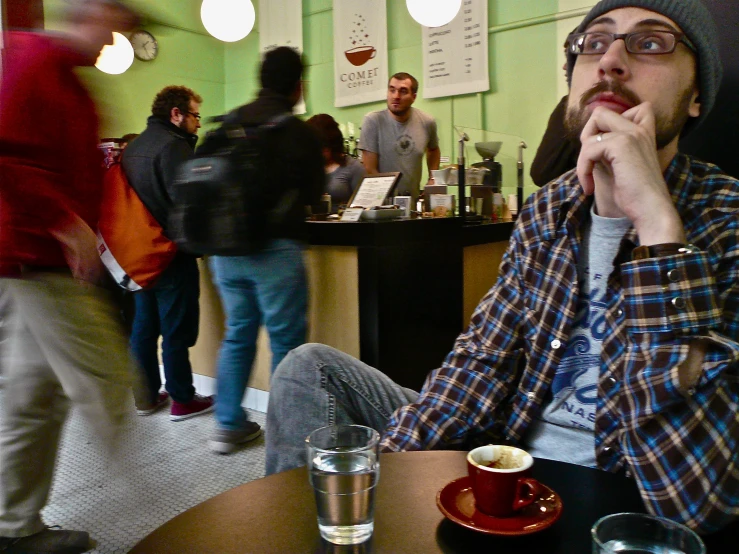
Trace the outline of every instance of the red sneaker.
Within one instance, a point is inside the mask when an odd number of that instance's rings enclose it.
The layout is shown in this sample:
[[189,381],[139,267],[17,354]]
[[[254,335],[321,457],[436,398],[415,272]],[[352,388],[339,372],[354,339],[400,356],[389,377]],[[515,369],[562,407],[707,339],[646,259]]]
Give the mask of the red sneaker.
[[157,399],[154,403],[146,405],[140,406],[136,406],[137,415],[142,416],[146,416],[150,415],[154,413],[166,405],[169,401],[169,394],[164,391],[160,391],[158,395]]
[[196,394],[191,401],[187,403],[180,403],[173,400],[172,402],[170,419],[173,421],[181,421],[195,416],[213,411],[214,407],[214,398],[211,396],[203,396]]

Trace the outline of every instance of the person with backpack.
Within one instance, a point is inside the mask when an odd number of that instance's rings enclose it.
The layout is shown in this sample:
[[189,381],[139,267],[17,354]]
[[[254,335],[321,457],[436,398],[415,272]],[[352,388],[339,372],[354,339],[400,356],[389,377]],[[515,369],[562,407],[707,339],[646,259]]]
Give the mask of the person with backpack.
[[[165,406],[171,398],[170,418],[175,422],[213,411],[213,398],[195,394],[188,349],[196,343],[199,329],[199,273],[196,256],[178,251],[172,261],[150,288],[134,293],[134,314],[130,340],[131,349],[144,374],[148,398],[136,398],[137,415],[150,415]],[[169,236],[167,222],[172,206],[172,187],[180,165],[193,156],[200,122],[199,109],[203,99],[189,88],[182,86],[167,86],[156,95],[146,129],[124,149],[122,166],[129,183],[153,217],[162,227],[165,235]],[[158,354],[158,338],[162,336],[162,361],[164,368],[166,392],[160,391],[161,383]]]
[[[239,108],[227,117],[227,121],[235,117],[246,131],[258,129],[264,155],[262,208],[265,213],[281,214],[278,219],[272,215],[263,227],[264,237],[250,237],[253,243],[264,245],[254,252],[244,255],[217,255],[209,259],[226,317],[226,331],[217,362],[216,430],[209,443],[211,450],[224,454],[232,453],[239,445],[257,438],[261,433],[260,425],[248,419],[241,406],[255,356],[259,327],[263,323],[268,330],[272,355],[272,372],[289,351],[305,342],[307,330],[306,322],[308,298],[306,271],[303,260],[305,207],[318,203],[324,184],[322,146],[317,134],[305,123],[290,115],[301,96],[303,63],[300,55],[291,47],[278,47],[266,53],[260,69],[261,89],[256,100]],[[207,138],[197,154],[210,148]],[[244,183],[252,188],[255,183]]]

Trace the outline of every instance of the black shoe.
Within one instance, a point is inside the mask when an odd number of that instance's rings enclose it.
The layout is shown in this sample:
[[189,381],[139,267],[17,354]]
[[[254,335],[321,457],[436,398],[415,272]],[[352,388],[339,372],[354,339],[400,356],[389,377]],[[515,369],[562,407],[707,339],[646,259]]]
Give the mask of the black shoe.
[[0,537],[0,554],[80,554],[91,549],[89,533],[83,531],[61,530],[48,528],[44,530],[29,536],[17,538]]

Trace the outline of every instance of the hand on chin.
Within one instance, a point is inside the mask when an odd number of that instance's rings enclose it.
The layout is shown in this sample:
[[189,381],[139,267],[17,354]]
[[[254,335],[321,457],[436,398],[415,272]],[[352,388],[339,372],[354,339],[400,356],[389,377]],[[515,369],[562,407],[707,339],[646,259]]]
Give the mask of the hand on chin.
[[649,212],[658,206],[673,205],[663,177],[656,149],[655,119],[653,109],[649,103],[643,103],[620,114],[600,106],[594,110],[581,135],[581,151],[576,170],[585,194],[595,194],[598,214],[607,217],[627,217],[633,222],[655,214]]

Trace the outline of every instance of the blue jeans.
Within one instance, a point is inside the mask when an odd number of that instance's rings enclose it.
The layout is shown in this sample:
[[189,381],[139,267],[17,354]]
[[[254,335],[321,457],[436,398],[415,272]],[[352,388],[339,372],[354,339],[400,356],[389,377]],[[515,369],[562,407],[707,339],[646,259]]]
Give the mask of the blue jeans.
[[199,325],[199,272],[196,258],[179,253],[152,288],[134,293],[135,310],[130,340],[131,350],[145,375],[149,398],[136,400],[152,402],[156,399],[161,383],[157,350],[158,337],[162,335],[162,360],[166,382],[166,389],[174,401],[186,403],[192,400],[195,393],[189,356],[189,349],[197,340]]
[[210,266],[221,298],[226,319],[225,336],[220,349],[217,370],[216,420],[221,429],[238,430],[244,427],[247,420],[241,405],[253,365],[259,328],[263,322],[268,331],[272,356],[272,373],[289,351],[303,344],[307,334],[307,281],[303,257],[303,246],[299,241],[277,238],[258,254],[231,257],[215,256],[210,259]]
[[400,407],[416,401],[420,393],[400,386],[383,373],[344,353],[330,347],[318,344],[306,344],[290,353],[282,362],[272,378],[265,432],[266,446],[266,471],[267,475],[306,465],[305,439],[310,432],[323,426],[337,424],[358,424],[372,427],[382,434],[393,412]]

